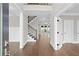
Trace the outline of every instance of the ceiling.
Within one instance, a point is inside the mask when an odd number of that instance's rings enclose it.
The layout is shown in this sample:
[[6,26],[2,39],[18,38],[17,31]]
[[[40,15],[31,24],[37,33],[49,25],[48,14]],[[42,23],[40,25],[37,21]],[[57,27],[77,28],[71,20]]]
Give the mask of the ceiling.
[[67,19],[72,20],[78,20],[79,18],[79,3],[74,3],[74,5],[63,13],[62,14],[60,17],[63,19],[66,19],[69,20]]
[[[45,4],[43,3],[43,4],[39,4],[37,3],[37,5],[36,4],[32,5],[32,3],[28,4],[27,3],[18,3],[17,5],[16,3],[11,3],[9,4],[9,13],[11,17],[11,15],[14,15],[14,16],[19,16],[19,13],[22,11],[22,12],[24,12],[25,15],[28,14],[29,16],[36,16],[37,15],[37,16],[46,16],[46,17],[51,15],[51,12],[53,8],[52,7],[54,5],[54,7],[59,5],[62,6],[62,4],[61,5],[60,4],[57,5],[57,4],[54,4],[52,3],[52,4]],[[79,4],[78,3],[74,3],[74,5],[62,13],[60,16],[65,17],[65,16],[68,17],[68,16],[73,17],[73,16],[76,17],[76,16],[79,16]],[[38,5],[38,6],[37,5]]]
[[[20,3],[16,4],[14,3],[10,3],[9,6],[9,12],[10,16],[13,15],[19,16],[20,11],[24,12],[24,14],[28,14],[29,16],[33,16],[31,15],[36,16],[37,14],[37,16],[41,15],[44,16],[42,15],[46,16],[44,15],[48,16],[49,15],[51,10],[52,10],[52,6],[51,8],[50,4],[43,4],[36,6],[38,5],[31,6],[33,5],[29,5],[26,3]],[[41,5],[42,5],[42,6],[41,7]]]
[[65,13],[73,13],[71,14],[79,13],[79,4],[77,3],[75,3],[73,7],[65,11]]

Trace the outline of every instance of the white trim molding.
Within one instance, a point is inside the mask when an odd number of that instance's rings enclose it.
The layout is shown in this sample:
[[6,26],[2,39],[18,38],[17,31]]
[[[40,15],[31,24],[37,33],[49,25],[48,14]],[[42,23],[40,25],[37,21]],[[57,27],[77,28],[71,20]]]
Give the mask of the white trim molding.
[[63,16],[79,16],[79,13],[62,13]]
[[23,48],[23,14],[24,13],[20,12],[20,48]]

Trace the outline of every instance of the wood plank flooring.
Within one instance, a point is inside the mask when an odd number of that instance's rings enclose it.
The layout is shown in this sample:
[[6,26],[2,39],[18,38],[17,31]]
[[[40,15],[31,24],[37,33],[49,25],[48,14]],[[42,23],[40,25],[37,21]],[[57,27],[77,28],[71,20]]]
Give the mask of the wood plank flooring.
[[[19,50],[13,55],[16,56],[79,56],[79,44],[74,44],[68,43],[64,44],[62,48],[60,50],[56,51],[54,51],[54,49],[50,46],[48,37],[43,35],[41,35],[40,39],[35,42],[28,42],[26,46],[21,50]],[[10,48],[16,48],[11,46],[10,46]],[[15,46],[17,46],[16,43]]]
[[15,54],[19,49],[19,42],[10,42],[9,45],[10,55],[15,55]]

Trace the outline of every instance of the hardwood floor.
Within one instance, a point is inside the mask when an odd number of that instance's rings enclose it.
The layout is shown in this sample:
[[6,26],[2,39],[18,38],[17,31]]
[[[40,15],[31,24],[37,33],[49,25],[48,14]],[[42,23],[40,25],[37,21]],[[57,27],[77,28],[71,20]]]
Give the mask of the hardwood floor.
[[[37,43],[33,42],[28,42],[26,46],[23,48],[25,49],[19,50],[13,55],[16,56],[79,56],[79,44],[74,44],[68,43],[64,44],[62,48],[60,50],[56,51],[54,51],[54,49],[50,46],[48,37],[43,35],[41,35],[40,39],[35,42]],[[15,43],[15,45],[16,45],[16,44]]]
[[9,45],[10,55],[15,55],[15,54],[19,49],[19,42],[9,42]]

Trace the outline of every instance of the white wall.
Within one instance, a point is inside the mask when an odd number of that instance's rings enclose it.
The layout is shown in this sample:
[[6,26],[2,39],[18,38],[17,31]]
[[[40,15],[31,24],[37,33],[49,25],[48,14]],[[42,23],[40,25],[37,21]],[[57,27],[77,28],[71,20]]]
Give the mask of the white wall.
[[20,40],[20,36],[19,27],[10,27],[9,30],[9,42],[19,42]]
[[14,15],[10,15],[12,16],[9,16],[9,42],[19,42],[20,40],[20,31],[19,27],[20,25],[20,21],[19,16]]
[[[71,24],[73,19],[74,24],[73,22],[74,30],[73,28],[74,32],[73,30],[74,34],[74,42],[77,43],[79,42],[79,41],[76,40],[79,40],[78,37],[79,37],[78,34],[79,30],[78,32],[79,24],[79,16],[77,15],[73,15],[69,16],[67,15],[63,15],[65,16],[59,16],[64,20],[68,20],[66,21],[70,23],[68,24]],[[68,21],[69,19],[71,21]],[[71,25],[69,25],[70,26],[71,28]],[[66,40],[65,42],[67,42]],[[66,23],[65,22],[65,24],[66,24]],[[64,32],[64,34],[65,34],[65,33]],[[71,37],[71,36],[70,35],[70,37]],[[69,40],[70,40],[70,39],[69,38]]]
[[9,4],[9,41],[12,42],[19,42],[20,40],[20,28],[19,30],[20,26],[20,17],[19,13],[20,13],[19,9],[16,7],[14,3],[12,4],[13,3]]
[[53,3],[54,14],[55,16],[59,15],[66,10],[72,6],[74,4],[66,3],[55,3],[54,5]]
[[79,43],[79,20],[77,20],[77,40]]
[[20,25],[19,26],[20,22],[19,24],[20,20],[20,17],[16,15],[12,15],[12,17],[10,14],[9,19],[9,26],[12,27],[19,27]]
[[63,25],[64,32],[63,36],[64,35],[63,43],[79,43],[79,33],[78,35],[79,31],[79,22],[78,18],[79,18],[78,16],[64,16],[60,17],[65,21],[63,22],[64,26]]
[[64,20],[64,42],[66,43],[75,41],[74,40],[74,20]]

